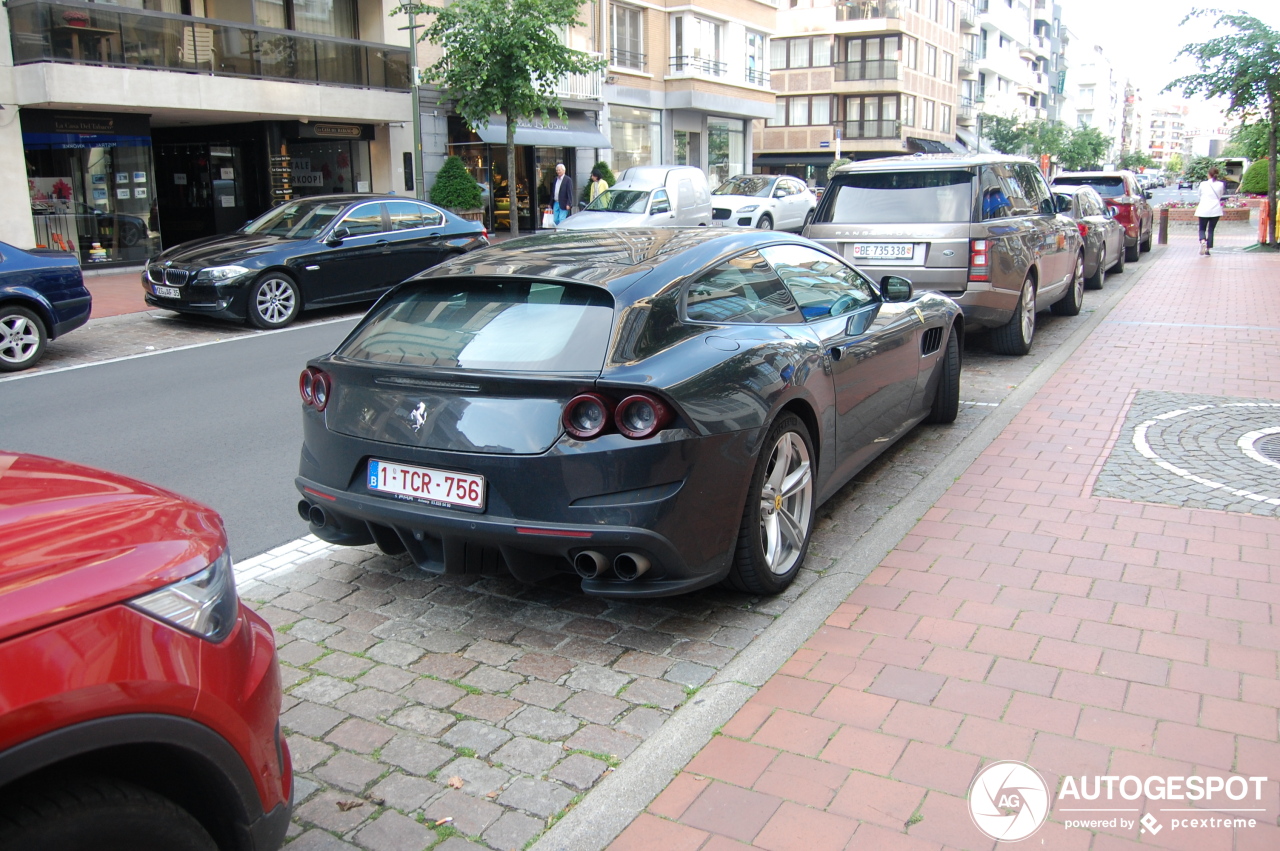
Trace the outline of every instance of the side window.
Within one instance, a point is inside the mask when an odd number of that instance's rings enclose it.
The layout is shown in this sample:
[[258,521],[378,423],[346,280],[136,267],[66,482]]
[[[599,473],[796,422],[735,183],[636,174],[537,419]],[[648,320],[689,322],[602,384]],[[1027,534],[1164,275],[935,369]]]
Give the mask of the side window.
[[981,186],[982,220],[990,220],[1004,218],[1013,214],[1011,203],[1007,189],[1007,181],[1002,178],[1001,171],[1008,171],[1004,166],[988,166],[981,169]]
[[695,322],[772,324],[799,323],[801,316],[785,287],[758,251],[750,251],[722,263],[688,286],[685,296],[685,311],[688,319]]
[[342,219],[339,226],[346,227],[352,236],[380,233],[384,231],[382,215],[382,203],[370,203],[355,208]]
[[1036,166],[1023,163],[1016,166],[1020,181],[1024,188],[1024,196],[1027,201],[1030,213],[1039,213],[1043,208],[1043,202],[1049,199],[1050,195],[1042,174]]
[[671,208],[667,191],[664,189],[655,189],[652,194],[650,208],[650,214],[655,214],[661,212],[669,212]]
[[438,227],[443,221],[443,215],[438,211],[425,205],[410,201],[393,201],[385,203],[391,222],[391,230],[396,231],[432,227]]
[[878,301],[875,288],[867,278],[851,267],[821,252],[803,245],[775,245],[760,250],[791,293],[806,320],[811,320],[843,315]]

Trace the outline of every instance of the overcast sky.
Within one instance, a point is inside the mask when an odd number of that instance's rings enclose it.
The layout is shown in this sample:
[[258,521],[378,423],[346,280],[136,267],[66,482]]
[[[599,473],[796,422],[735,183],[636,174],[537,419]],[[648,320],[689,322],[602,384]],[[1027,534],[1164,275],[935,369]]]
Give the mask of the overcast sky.
[[1210,19],[1198,18],[1180,27],[1181,20],[1194,8],[1222,9],[1233,13],[1243,11],[1258,18],[1273,28],[1280,29],[1280,0],[1235,0],[1231,2],[1194,2],[1190,0],[1059,0],[1062,6],[1063,23],[1073,33],[1089,42],[1100,44],[1112,64],[1140,88],[1146,103],[1176,101],[1181,97],[1173,93],[1162,95],[1161,90],[1176,77],[1197,71],[1196,67],[1185,59],[1177,61],[1175,56],[1185,44],[1204,41],[1231,30],[1213,30]]

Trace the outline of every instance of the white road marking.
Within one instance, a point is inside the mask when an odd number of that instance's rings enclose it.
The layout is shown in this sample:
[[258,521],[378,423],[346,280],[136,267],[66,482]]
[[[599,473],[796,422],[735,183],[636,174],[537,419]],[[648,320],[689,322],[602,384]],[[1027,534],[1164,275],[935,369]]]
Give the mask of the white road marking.
[[1237,443],[1240,449],[1250,458],[1261,463],[1275,467],[1280,468],[1280,463],[1265,457],[1254,448],[1257,441],[1263,437],[1272,434],[1280,433],[1280,427],[1273,427],[1250,432],[1242,436]]

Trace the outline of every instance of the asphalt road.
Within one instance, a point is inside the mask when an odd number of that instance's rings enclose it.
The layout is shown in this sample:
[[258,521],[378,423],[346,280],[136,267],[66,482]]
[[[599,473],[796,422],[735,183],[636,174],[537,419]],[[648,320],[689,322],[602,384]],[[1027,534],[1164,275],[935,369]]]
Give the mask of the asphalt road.
[[80,462],[132,476],[194,498],[220,511],[226,523],[234,557],[242,560],[307,533],[296,511],[298,495],[293,484],[302,440],[297,378],[307,358],[331,350],[357,322],[351,319],[240,338],[196,348],[166,352],[0,383],[0,447]]

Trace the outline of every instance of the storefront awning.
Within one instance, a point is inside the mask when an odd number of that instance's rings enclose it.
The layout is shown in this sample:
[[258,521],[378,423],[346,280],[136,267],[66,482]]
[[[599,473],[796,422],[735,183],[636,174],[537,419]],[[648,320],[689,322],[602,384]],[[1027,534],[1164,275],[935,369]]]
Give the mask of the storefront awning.
[[830,153],[802,153],[758,154],[754,156],[754,165],[758,167],[789,166],[821,166],[830,165],[834,160],[834,152]]
[[[540,117],[518,121],[515,132],[515,144],[554,147],[578,147],[610,149],[611,143],[592,121],[584,117],[570,116],[565,122],[555,117],[545,120]],[[506,145],[507,126],[503,119],[494,117],[487,126],[475,128],[482,142]]]

